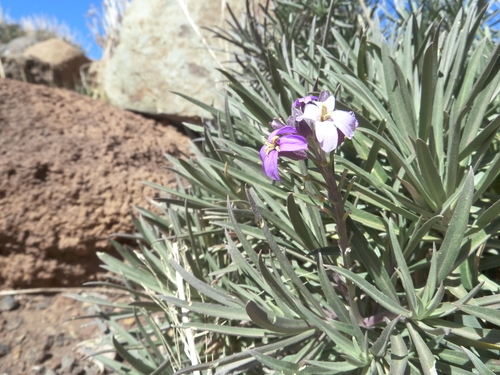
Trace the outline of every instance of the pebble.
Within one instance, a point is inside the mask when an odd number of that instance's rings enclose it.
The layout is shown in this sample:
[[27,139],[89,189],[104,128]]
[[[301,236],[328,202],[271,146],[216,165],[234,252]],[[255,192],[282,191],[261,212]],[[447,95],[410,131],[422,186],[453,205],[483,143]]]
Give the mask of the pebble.
[[19,302],[13,297],[15,296],[5,296],[7,297],[3,297],[0,301],[0,311],[4,312],[6,311],[10,311],[14,310],[19,307]]
[[71,370],[76,361],[75,357],[70,355],[63,355],[61,359],[61,370],[59,370],[63,373],[67,373],[71,372]]
[[19,344],[23,342],[26,337],[26,335],[27,334],[23,333],[22,334],[16,337],[14,341],[15,341],[16,344]]
[[47,369],[44,374],[45,375],[56,375],[56,373],[51,369]]
[[15,317],[8,319],[7,323],[5,327],[7,330],[8,331],[12,331],[18,328],[22,325],[23,321],[24,320],[20,317]]
[[12,356],[13,360],[18,361],[21,356],[22,352],[22,349],[20,345],[16,345],[12,350]]
[[33,366],[32,369],[33,373],[37,374],[41,374],[44,373],[45,369],[45,367],[43,366]]
[[0,344],[0,357],[2,357],[10,353],[10,351],[11,351],[9,346],[4,344]]

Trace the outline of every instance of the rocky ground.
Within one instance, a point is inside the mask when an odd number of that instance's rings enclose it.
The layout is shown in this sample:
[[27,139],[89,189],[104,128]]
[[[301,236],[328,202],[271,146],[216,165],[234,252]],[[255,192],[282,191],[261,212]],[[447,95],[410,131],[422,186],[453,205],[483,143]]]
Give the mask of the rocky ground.
[[[47,375],[70,374],[90,375],[107,373],[100,364],[85,358],[88,345],[96,347],[103,328],[96,319],[76,320],[71,319],[80,316],[94,314],[93,306],[79,302],[66,296],[62,292],[55,294],[24,294],[13,296],[4,296],[0,301],[0,374],[16,375],[21,374],[43,374]],[[86,292],[76,290],[80,295]]]
[[80,294],[94,293],[91,289],[79,290],[83,282],[106,278],[100,270],[96,251],[113,252],[107,240],[111,233],[132,233],[133,229],[130,213],[135,205],[148,206],[147,200],[154,192],[140,183],[145,180],[165,185],[173,185],[176,179],[165,167],[164,152],[179,156],[188,152],[188,138],[174,128],[69,91],[0,79],[0,374],[104,374],[102,367],[88,360],[81,361],[85,354],[79,342],[96,339],[103,331],[95,321],[67,321],[74,317],[93,313],[92,306],[64,297],[69,292]]

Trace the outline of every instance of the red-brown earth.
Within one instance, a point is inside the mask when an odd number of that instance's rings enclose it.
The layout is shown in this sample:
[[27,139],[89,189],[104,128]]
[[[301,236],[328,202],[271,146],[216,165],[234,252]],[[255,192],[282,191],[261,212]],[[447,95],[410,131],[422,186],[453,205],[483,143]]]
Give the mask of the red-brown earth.
[[88,314],[90,306],[65,298],[61,294],[23,293],[29,288],[78,287],[84,282],[102,278],[96,251],[113,252],[107,240],[111,233],[132,233],[133,229],[130,213],[134,205],[148,206],[147,197],[153,195],[152,189],[144,186],[140,181],[149,181],[169,186],[175,183],[174,175],[166,169],[165,153],[177,156],[188,152],[188,138],[174,128],[69,91],[2,79],[0,83],[0,290],[20,290],[14,298],[18,308],[2,311],[2,296],[0,291],[0,374],[93,374],[99,372],[98,366],[86,361],[80,363],[83,353],[77,350],[76,343],[97,336],[101,333],[96,327],[80,329],[81,322],[62,323],[75,316]]

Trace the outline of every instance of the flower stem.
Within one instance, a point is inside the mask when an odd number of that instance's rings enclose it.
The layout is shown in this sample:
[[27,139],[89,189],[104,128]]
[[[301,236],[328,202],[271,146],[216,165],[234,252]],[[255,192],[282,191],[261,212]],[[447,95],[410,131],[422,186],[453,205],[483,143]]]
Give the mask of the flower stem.
[[[318,166],[319,169],[325,180],[329,199],[333,206],[333,211],[338,238],[338,243],[343,259],[343,267],[349,270],[352,266],[352,262],[350,254],[350,248],[349,244],[350,240],[347,229],[346,222],[346,217],[347,217],[341,192],[342,187],[338,185],[335,177],[334,156],[332,151],[331,156],[331,161],[329,164],[326,159],[326,155],[322,152],[320,152],[322,161]],[[346,281],[348,291],[349,301],[352,314],[359,323],[363,322],[360,314],[356,300],[356,288],[353,282],[349,280]]]

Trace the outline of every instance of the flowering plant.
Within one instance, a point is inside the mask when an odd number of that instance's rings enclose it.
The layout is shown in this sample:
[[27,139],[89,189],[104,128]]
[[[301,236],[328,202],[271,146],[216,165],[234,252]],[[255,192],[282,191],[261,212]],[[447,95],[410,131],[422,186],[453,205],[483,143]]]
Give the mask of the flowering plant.
[[260,157],[262,161],[264,172],[270,177],[279,181],[280,179],[278,171],[278,157],[281,156],[296,160],[305,159],[307,158],[306,149],[307,151],[307,141],[303,136],[299,135],[297,130],[295,127],[287,126],[283,126],[270,134],[267,140],[260,150]]
[[[457,12],[438,22],[433,17],[456,9],[450,6],[434,8],[431,2],[414,14],[412,8],[398,8],[397,15],[408,16],[392,24],[393,12],[387,17],[388,30],[375,17],[363,29],[339,28],[336,15],[347,8],[346,19],[357,12],[350,5],[319,7],[297,0],[292,3],[309,14],[313,30],[293,29],[295,19],[282,10],[293,2],[276,2],[276,11],[264,19],[276,28],[259,35],[266,27],[255,18],[249,23],[250,30],[234,28],[246,53],[237,60],[247,64],[241,76],[223,72],[229,82],[224,110],[203,105],[214,117],[202,125],[188,124],[189,128],[203,135],[190,160],[166,156],[179,177],[177,189],[149,183],[158,193],[151,201],[156,211],[137,208],[137,234],[125,236],[129,244],[114,243],[125,261],[100,253],[106,267],[117,275],[116,282],[106,283],[130,294],[133,302],[116,304],[97,298],[92,300],[115,309],[98,311],[110,328],[108,342],[125,362],[103,356],[98,359],[119,373],[161,374],[263,374],[492,374],[500,372],[500,283],[499,279],[500,177],[500,97],[499,33],[491,29],[488,10],[478,2],[457,6]],[[271,132],[262,147],[262,137],[271,118]],[[135,319],[135,326],[118,324],[122,319]],[[254,37],[259,40],[251,46],[246,38]],[[325,7],[327,14],[312,13]],[[336,93],[319,92],[317,86]]]
[[[354,136],[354,131],[358,127],[358,123],[353,112],[335,110],[335,98],[327,91],[321,91],[319,98],[311,95],[296,99],[292,107],[292,114],[286,122],[290,125],[286,126],[280,120],[275,119],[269,124],[276,130],[271,133],[260,152],[264,172],[270,177],[279,181],[278,164],[278,156],[298,160],[307,158],[308,140],[312,142],[313,148],[316,141],[324,152],[330,152],[339,147],[346,137],[350,139]],[[313,129],[317,139],[312,139]]]

